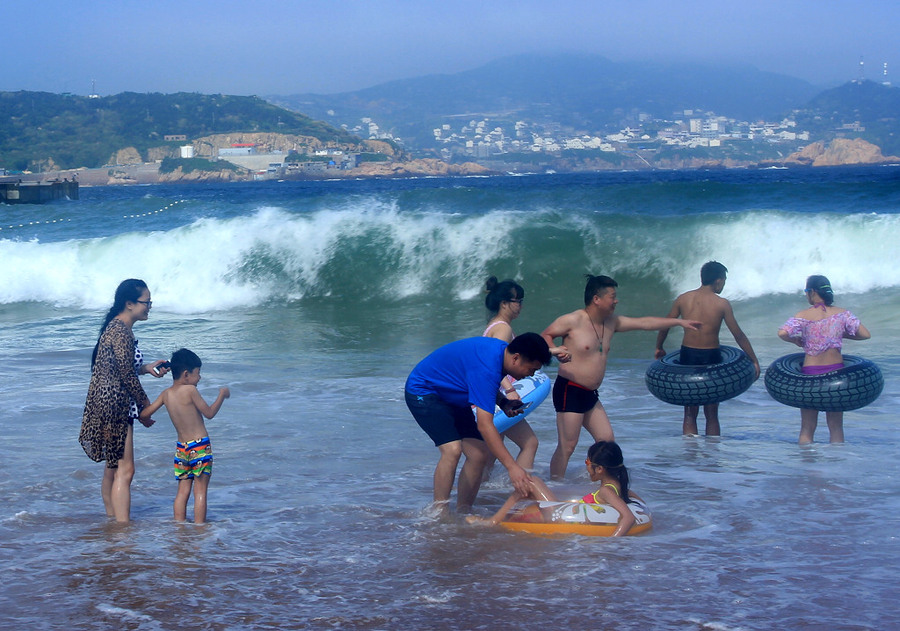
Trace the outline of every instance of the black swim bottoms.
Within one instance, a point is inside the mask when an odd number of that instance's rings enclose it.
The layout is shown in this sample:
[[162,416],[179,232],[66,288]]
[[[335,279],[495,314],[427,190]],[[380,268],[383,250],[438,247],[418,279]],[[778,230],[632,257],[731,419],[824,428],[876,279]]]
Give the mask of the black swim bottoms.
[[407,405],[415,420],[434,442],[435,446],[466,438],[484,440],[477,428],[476,418],[471,407],[462,407],[449,404],[436,395],[415,395],[405,391],[405,398]]
[[710,365],[722,363],[721,348],[703,349],[699,349],[683,346],[681,346],[680,352],[679,363],[683,365]]
[[554,407],[557,412],[564,412],[585,413],[589,411],[596,405],[599,400],[599,396],[597,390],[590,390],[561,376],[557,376],[553,389],[553,401]]

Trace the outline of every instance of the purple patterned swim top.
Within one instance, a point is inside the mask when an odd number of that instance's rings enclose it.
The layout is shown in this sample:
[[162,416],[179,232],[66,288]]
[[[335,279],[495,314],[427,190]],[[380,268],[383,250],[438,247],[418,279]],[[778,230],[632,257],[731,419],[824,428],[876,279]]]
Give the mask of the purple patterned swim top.
[[791,339],[800,339],[805,353],[812,356],[819,355],[832,348],[841,349],[843,337],[847,335],[856,335],[860,326],[860,320],[849,311],[845,310],[822,319],[814,321],[795,317],[790,318],[781,328],[786,331]]

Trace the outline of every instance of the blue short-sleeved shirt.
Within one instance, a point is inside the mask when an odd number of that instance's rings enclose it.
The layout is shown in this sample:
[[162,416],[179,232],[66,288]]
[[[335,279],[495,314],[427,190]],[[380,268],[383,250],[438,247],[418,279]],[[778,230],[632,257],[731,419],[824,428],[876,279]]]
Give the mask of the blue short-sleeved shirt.
[[494,338],[474,337],[450,343],[437,349],[418,363],[407,379],[406,389],[409,393],[422,396],[432,394],[436,395],[451,405],[462,406],[474,405],[493,414],[499,383],[503,376],[503,356],[508,343]]

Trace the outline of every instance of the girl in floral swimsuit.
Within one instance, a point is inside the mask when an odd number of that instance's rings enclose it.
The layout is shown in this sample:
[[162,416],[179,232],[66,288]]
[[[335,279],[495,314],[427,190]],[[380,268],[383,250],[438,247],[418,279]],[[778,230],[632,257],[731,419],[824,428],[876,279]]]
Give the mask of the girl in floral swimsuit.
[[[589,448],[585,462],[586,468],[592,482],[601,482],[601,486],[596,490],[571,503],[561,502],[542,480],[533,476],[531,490],[527,496],[515,492],[491,518],[485,519],[472,515],[466,518],[469,524],[497,525],[507,517],[515,504],[524,499],[533,499],[537,501],[516,513],[514,517],[510,517],[510,521],[537,523],[547,523],[567,521],[561,517],[561,510],[571,506],[575,503],[586,504],[602,504],[610,506],[618,512],[620,517],[617,527],[612,536],[621,536],[626,535],[637,520],[627,504],[640,498],[628,489],[629,479],[620,447],[614,441],[598,441]],[[544,506],[542,502],[551,503]]]
[[[870,338],[870,333],[850,311],[833,306],[834,296],[829,280],[822,275],[812,275],[807,280],[805,293],[810,306],[789,319],[778,331],[778,337],[802,348],[806,354],[802,368],[803,374],[816,375],[834,371],[844,367],[841,351],[843,339],[865,340]],[[800,444],[812,443],[818,420],[818,410],[801,409],[801,429],[799,439]],[[830,434],[830,443],[843,443],[843,412],[826,412],[826,419]]]

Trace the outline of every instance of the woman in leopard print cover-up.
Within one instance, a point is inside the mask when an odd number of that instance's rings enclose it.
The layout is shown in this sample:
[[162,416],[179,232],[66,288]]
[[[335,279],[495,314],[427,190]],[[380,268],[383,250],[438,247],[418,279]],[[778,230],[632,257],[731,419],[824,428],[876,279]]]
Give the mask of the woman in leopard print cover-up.
[[[106,317],[92,357],[92,373],[83,415],[79,441],[87,455],[94,461],[106,461],[101,492],[107,515],[122,523],[130,520],[130,486],[134,475],[133,424],[140,410],[151,403],[137,378],[141,374],[150,374],[156,377],[162,377],[168,370],[159,366],[164,360],[145,365],[131,328],[136,321],[147,319],[151,305],[149,289],[143,281],[136,279],[122,281],[116,291],[115,300]],[[150,421],[144,424],[148,427],[154,423]]]

